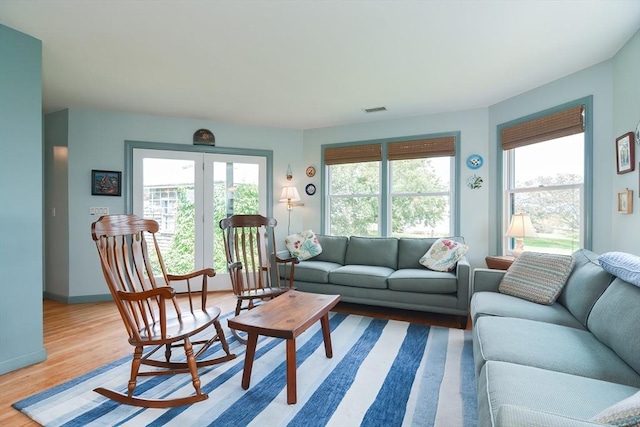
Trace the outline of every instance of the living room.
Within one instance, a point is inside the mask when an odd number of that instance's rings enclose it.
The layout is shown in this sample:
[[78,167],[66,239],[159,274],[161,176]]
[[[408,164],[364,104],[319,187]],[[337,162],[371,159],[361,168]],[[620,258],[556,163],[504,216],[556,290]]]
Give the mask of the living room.
[[[42,295],[72,303],[101,300],[107,294],[93,242],[89,236],[90,224],[98,218],[89,213],[92,206],[108,207],[110,213],[130,212],[126,186],[130,184],[127,141],[192,146],[192,136],[197,129],[210,129],[215,135],[216,149],[270,150],[272,158],[269,210],[282,226],[277,236],[285,238],[289,213],[285,204],[278,202],[281,188],[290,183],[297,187],[304,205],[291,210],[290,231],[310,229],[323,232],[322,174],[308,179],[304,172],[309,165],[322,170],[322,146],[328,144],[379,140],[454,132],[460,132],[459,206],[456,234],[463,236],[470,249],[467,255],[472,269],[485,267],[485,256],[500,255],[499,242],[504,224],[494,219],[502,217],[497,204],[499,185],[497,127],[504,123],[592,96],[592,177],[591,250],[599,253],[619,251],[640,255],[640,210],[635,205],[632,214],[617,213],[617,192],[631,188],[635,202],[640,192],[637,173],[616,174],[615,138],[635,130],[640,119],[640,42],[638,1],[618,2],[631,10],[630,36],[599,62],[570,70],[563,75],[523,91],[506,94],[498,101],[474,108],[451,109],[375,119],[357,119],[336,125],[289,127],[280,124],[250,124],[203,115],[193,116],[159,114],[148,111],[119,111],[97,101],[81,107],[64,105],[42,116],[42,92],[50,83],[42,79],[51,46],[6,21],[7,16],[0,5],[3,41],[1,62],[5,63],[5,42],[32,60],[16,72],[21,75],[21,87],[2,84],[2,183],[2,275],[0,372],[7,372],[47,358],[42,341]],[[123,171],[126,197],[92,197],[88,184],[92,169]],[[484,157],[482,188],[472,189],[463,184],[470,172],[462,163],[473,153]],[[320,190],[313,196],[302,191],[311,182]],[[95,85],[125,84],[117,80],[113,82],[101,81]],[[289,166],[293,178],[289,182],[286,177]],[[12,176],[21,175],[19,187]],[[357,105],[358,110],[373,105]]]

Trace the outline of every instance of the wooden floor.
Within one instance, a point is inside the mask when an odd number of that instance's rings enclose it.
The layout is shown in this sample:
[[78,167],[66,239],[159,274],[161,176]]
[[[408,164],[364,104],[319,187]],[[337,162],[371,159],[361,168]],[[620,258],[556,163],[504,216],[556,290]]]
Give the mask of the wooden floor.
[[[124,327],[116,309],[112,302],[106,302],[75,304],[66,304],[44,300],[44,344],[47,354],[47,360],[0,376],[0,426],[37,426],[38,424],[11,407],[12,403],[72,379],[112,361],[132,354],[133,348],[128,344]],[[450,327],[459,327],[460,317],[390,309],[353,304],[339,303],[334,311],[407,321],[417,323]],[[231,292],[217,292],[209,294],[209,305],[219,306],[223,313],[232,311],[235,306],[235,298]]]

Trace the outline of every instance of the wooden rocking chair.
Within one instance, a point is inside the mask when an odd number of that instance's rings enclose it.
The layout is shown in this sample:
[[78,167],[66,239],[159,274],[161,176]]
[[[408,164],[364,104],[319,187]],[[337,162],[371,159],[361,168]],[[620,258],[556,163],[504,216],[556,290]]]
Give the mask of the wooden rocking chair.
[[[214,269],[205,269],[185,275],[168,275],[162,260],[155,233],[160,229],[156,221],[143,219],[133,215],[113,215],[102,217],[92,225],[92,237],[97,247],[105,279],[127,330],[130,344],[135,347],[127,394],[103,388],[93,390],[118,402],[135,406],[161,408],[190,404],[207,399],[208,395],[201,392],[198,368],[234,359],[235,355],[231,354],[219,321],[220,308],[206,306],[207,288],[207,278],[215,275]],[[195,394],[185,397],[166,399],[148,399],[133,396],[138,376],[170,375],[190,372]],[[184,297],[177,297],[170,283],[178,280],[186,280],[188,292],[184,298],[189,306],[182,309],[179,302]],[[156,284],[149,250],[147,244],[153,245],[165,284]],[[216,358],[199,360],[200,356],[218,340],[226,354]],[[171,353],[173,347],[183,347],[187,362],[171,362]],[[191,280],[202,278],[202,291],[192,291]],[[149,358],[161,348],[165,348],[163,361]],[[210,328],[206,338],[191,342],[193,336]],[[151,366],[153,370],[139,372],[141,364]],[[152,350],[143,355],[143,349],[152,345]],[[194,345],[201,346],[194,355]]]
[[[282,258],[277,256],[275,237],[276,220],[259,215],[234,215],[220,221],[219,225],[222,230],[229,273],[234,294],[237,299],[235,314],[240,314],[241,310],[248,310],[253,308],[257,303],[274,298],[293,288],[295,265],[299,263],[296,257]],[[232,328],[231,330],[235,337],[242,343],[246,344],[246,335]],[[288,277],[287,281],[282,280],[279,268],[281,264],[290,271],[283,277]]]

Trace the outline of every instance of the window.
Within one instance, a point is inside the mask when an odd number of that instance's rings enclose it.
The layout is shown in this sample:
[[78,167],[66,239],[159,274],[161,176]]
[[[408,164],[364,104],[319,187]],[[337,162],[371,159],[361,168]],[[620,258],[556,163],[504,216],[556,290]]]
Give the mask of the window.
[[372,144],[328,146],[324,150],[324,159],[327,175],[325,214],[325,229],[328,234],[337,235],[417,237],[435,237],[455,234],[452,214],[454,202],[453,172],[454,168],[456,134],[405,140],[386,141]]
[[578,104],[499,128],[500,142],[503,153],[504,184],[503,189],[503,212],[502,243],[506,253],[514,249],[515,239],[503,236],[513,214],[522,213],[530,216],[536,236],[524,236],[525,250],[550,253],[569,254],[585,246],[586,205],[585,200],[585,164],[586,142],[584,126],[585,105]]

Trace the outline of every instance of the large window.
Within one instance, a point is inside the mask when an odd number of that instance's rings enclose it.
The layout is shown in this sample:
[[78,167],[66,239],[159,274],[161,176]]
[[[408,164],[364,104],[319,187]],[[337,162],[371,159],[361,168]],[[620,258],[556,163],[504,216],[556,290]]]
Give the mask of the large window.
[[439,237],[455,234],[452,211],[455,204],[454,187],[455,143],[458,136],[444,136],[396,141],[386,141],[369,144],[332,146],[324,148],[324,163],[326,167],[325,232],[333,235]]
[[579,104],[513,124],[501,127],[500,132],[504,171],[502,245],[504,254],[513,251],[518,236],[507,236],[505,232],[513,215],[518,214],[529,215],[535,234],[522,236],[525,250],[552,253],[569,254],[585,246],[585,156],[584,105]]

